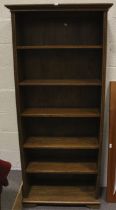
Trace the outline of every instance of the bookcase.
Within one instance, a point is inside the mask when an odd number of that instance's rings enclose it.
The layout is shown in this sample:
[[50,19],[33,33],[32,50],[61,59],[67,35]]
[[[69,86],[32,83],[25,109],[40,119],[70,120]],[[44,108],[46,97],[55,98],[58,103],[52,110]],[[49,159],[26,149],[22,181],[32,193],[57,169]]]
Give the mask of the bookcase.
[[100,168],[102,145],[103,125],[105,93],[106,46],[107,28],[107,11],[113,4],[81,4],[73,5],[6,5],[11,11],[13,38],[14,64],[16,95],[17,114],[19,134],[19,139],[23,180],[23,203],[31,203],[49,205],[99,205],[100,185]]

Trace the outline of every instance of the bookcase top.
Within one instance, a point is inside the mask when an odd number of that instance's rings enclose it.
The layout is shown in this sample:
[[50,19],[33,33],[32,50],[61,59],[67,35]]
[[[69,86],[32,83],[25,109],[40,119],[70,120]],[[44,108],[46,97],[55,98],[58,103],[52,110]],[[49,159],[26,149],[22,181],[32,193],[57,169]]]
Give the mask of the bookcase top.
[[43,11],[60,11],[58,10],[63,11],[92,11],[90,10],[97,11],[106,11],[111,7],[114,5],[112,3],[108,3],[86,4],[58,4],[58,2],[57,2],[53,4],[20,4],[12,5],[8,4],[10,5],[5,5],[6,7],[12,11],[16,12],[27,11],[40,11],[38,10]]

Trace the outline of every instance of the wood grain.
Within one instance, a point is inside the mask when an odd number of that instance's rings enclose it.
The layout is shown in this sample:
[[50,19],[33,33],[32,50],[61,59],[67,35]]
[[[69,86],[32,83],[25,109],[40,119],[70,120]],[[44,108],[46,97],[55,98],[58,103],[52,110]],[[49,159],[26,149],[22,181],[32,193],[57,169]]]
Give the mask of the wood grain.
[[116,202],[116,192],[114,191],[116,182],[116,150],[116,82],[110,82],[110,99],[109,122],[109,145],[111,144],[111,149],[109,146],[108,152],[108,169],[107,186],[107,201],[110,202]]
[[27,139],[23,147],[27,149],[98,149],[99,147],[98,143],[98,139],[97,138],[89,137],[57,137],[31,137]]
[[99,80],[63,80],[65,79],[59,80],[50,80],[52,79],[47,80],[43,79],[45,80],[25,80],[19,83],[20,86],[101,86],[101,81]]
[[84,109],[68,108],[27,108],[21,115],[24,117],[100,117],[100,113],[98,109],[86,109],[82,108]]
[[96,163],[92,162],[82,162],[82,163],[64,162],[65,163],[61,162],[30,162],[27,167],[26,172],[29,173],[48,173],[52,174],[50,173],[58,174],[56,173],[65,174],[63,173],[69,174],[67,173],[72,174],[96,174],[97,172],[97,167]]
[[69,205],[74,205],[83,204],[81,205],[88,204],[100,204],[100,201],[94,197],[95,189],[94,187],[90,186],[89,187],[85,186],[79,186],[81,187],[73,186],[32,186],[29,194],[28,197],[23,199],[23,203],[32,203],[45,204]]
[[102,48],[102,45],[35,45],[37,46],[33,45],[29,45],[31,46],[17,46],[17,49],[23,50],[28,49],[98,49]]

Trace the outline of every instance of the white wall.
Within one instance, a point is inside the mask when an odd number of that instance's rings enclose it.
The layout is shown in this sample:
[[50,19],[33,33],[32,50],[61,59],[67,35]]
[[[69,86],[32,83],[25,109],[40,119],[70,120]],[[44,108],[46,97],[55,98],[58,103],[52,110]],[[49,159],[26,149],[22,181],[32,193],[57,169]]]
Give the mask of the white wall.
[[110,9],[108,19],[108,47],[107,65],[106,88],[106,100],[105,119],[104,138],[104,142],[102,162],[102,175],[101,179],[102,185],[106,185],[107,162],[108,128],[108,118],[109,84],[109,80],[116,80],[116,0],[112,0],[110,1],[106,0],[104,1],[100,0],[96,1],[82,0],[75,0],[71,1],[67,0],[38,0],[40,1],[34,0],[0,0],[0,159],[10,160],[12,164],[12,169],[20,169],[20,163],[19,146],[18,141],[17,122],[16,117],[15,96],[14,83],[13,64],[12,47],[11,24],[10,14],[9,10],[4,7],[4,4],[33,4],[46,3],[46,4],[58,2],[61,3],[110,3],[108,2],[114,3],[114,6]]

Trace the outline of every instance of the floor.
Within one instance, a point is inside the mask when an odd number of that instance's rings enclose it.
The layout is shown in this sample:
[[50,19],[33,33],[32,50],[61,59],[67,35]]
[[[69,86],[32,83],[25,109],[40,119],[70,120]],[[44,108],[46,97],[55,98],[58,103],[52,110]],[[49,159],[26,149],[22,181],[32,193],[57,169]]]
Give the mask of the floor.
[[21,172],[19,171],[11,171],[8,177],[9,185],[8,187],[4,187],[3,189],[2,196],[1,210],[11,210],[12,208],[12,206],[14,202],[17,192],[21,182]]
[[[9,186],[5,188],[4,189],[2,195],[2,209],[0,210],[12,210],[12,206],[19,187],[21,182],[21,172],[19,171],[11,171],[8,178],[9,182]],[[88,208],[86,207],[57,207],[47,206],[49,207],[43,206],[39,206],[35,207],[27,208],[26,207],[20,210],[88,210]],[[116,204],[110,204],[105,202],[105,189],[102,197],[101,206],[99,210],[116,210]]]

